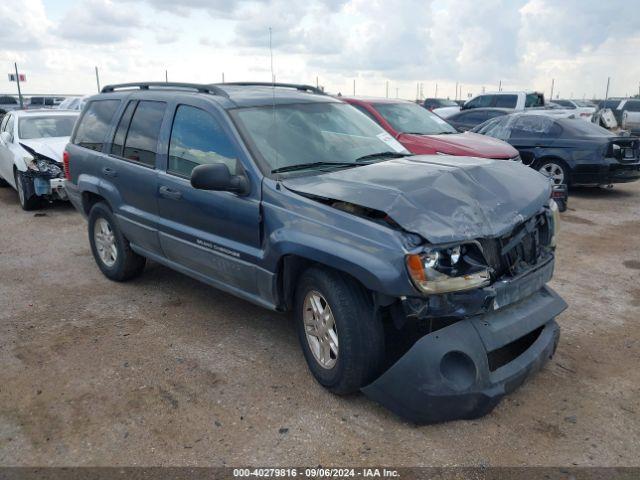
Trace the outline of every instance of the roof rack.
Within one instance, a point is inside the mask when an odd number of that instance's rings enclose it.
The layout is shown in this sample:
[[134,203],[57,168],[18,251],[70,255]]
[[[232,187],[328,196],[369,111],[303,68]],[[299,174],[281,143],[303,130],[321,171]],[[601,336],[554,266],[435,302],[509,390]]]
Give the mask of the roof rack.
[[277,87],[292,88],[301,91],[305,91],[321,95],[327,95],[324,91],[316,87],[309,85],[303,84],[283,83],[261,82],[227,82],[225,83],[219,83],[214,85],[225,86],[254,86]]
[[108,93],[123,89],[132,89],[149,90],[151,87],[155,89],[180,89],[195,90],[200,93],[205,93],[227,97],[229,96],[225,91],[215,85],[205,84],[186,83],[174,82],[136,82],[132,83],[128,83],[108,85],[102,88],[101,93]]

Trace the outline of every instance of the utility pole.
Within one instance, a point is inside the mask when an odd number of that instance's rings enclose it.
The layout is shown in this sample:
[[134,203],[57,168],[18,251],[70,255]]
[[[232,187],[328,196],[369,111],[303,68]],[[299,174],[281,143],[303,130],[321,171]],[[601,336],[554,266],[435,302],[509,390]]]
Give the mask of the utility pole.
[[389,96],[389,83],[390,82],[386,81],[386,98],[390,97]]
[[165,69],[165,83],[168,83],[168,70]]
[[101,90],[99,76],[98,68],[99,67],[95,66],[95,71],[97,86],[98,93],[100,93]]
[[553,100],[554,84],[554,80],[552,77],[551,87],[550,100]]
[[356,93],[356,81],[354,78],[353,83],[353,94],[355,97]]
[[499,92],[502,91],[502,82],[500,79],[499,84],[498,90]]
[[319,88],[319,79],[317,75],[316,78],[316,88]]
[[608,77],[607,80],[606,91],[605,96],[605,100],[608,99],[610,83],[610,77]]
[[20,108],[23,109],[24,107],[23,98],[21,92],[20,83],[20,79],[18,71],[17,63],[18,62],[14,63],[16,78],[18,92],[19,98]]
[[225,83],[225,76],[223,71],[221,75],[222,81],[222,83]]
[[435,87],[435,93],[434,97],[437,98],[438,98],[438,85],[436,82]]
[[456,82],[455,89],[455,95],[454,100],[457,100],[458,98],[458,82]]

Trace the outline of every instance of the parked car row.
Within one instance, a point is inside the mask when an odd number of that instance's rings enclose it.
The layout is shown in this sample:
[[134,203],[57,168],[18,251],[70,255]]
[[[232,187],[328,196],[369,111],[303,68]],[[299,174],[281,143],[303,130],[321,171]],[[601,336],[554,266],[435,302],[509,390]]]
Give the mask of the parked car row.
[[[88,97],[74,97],[52,96],[30,96],[28,97],[23,97],[24,109],[52,109],[75,110],[81,110],[83,105],[82,100]],[[17,97],[10,95],[0,95],[0,118],[7,112],[20,109],[20,104]]]
[[556,236],[559,219],[553,184],[575,179],[568,170],[561,179],[546,163],[551,155],[536,156],[539,146],[517,143],[515,131],[557,140],[550,152],[565,151],[567,159],[606,149],[621,164],[637,165],[638,145],[609,137],[570,145],[559,141],[563,129],[600,128],[590,123],[527,113],[509,113],[486,122],[475,132],[459,133],[445,119],[412,102],[329,96],[314,87],[291,84],[230,83],[216,84],[139,83],[106,86],[100,94],[85,99],[82,112],[48,110],[9,112],[0,124],[0,175],[18,190],[22,207],[28,209],[43,197],[55,195],[63,174],[65,195],[88,221],[89,244],[98,268],[112,281],[125,281],[143,273],[147,258],[274,311],[292,312],[308,368],[319,383],[337,395],[359,391],[412,422],[425,423],[484,415],[554,354],[560,333],[555,319],[567,306],[547,285],[553,274]]

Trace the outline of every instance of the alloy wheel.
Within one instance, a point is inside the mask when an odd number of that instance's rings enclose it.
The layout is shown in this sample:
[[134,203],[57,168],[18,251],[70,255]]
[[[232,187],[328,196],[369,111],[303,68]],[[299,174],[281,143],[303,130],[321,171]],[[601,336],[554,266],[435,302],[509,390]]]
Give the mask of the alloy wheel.
[[552,179],[555,185],[564,184],[565,177],[564,173],[564,169],[559,165],[555,163],[546,163],[539,168],[539,172]]
[[306,340],[315,359],[322,368],[329,369],[333,368],[337,362],[339,349],[337,329],[334,316],[328,303],[322,294],[316,291],[311,291],[306,294],[303,306],[303,317]]
[[98,218],[94,224],[94,240],[97,251],[101,261],[108,267],[112,267],[116,263],[118,254],[116,244],[115,236],[110,224],[105,218]]

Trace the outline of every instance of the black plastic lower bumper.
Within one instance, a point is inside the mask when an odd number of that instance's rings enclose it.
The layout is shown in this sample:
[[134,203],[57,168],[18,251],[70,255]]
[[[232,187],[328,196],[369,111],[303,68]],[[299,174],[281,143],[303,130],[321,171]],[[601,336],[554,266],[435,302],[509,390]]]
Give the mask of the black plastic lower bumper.
[[465,319],[422,337],[390,368],[372,383],[362,389],[363,393],[400,416],[419,424],[433,423],[457,419],[477,418],[490,412],[504,395],[514,390],[542,366],[554,354],[559,338],[559,327],[554,320],[568,305],[554,292],[546,286],[521,301],[484,315]]

